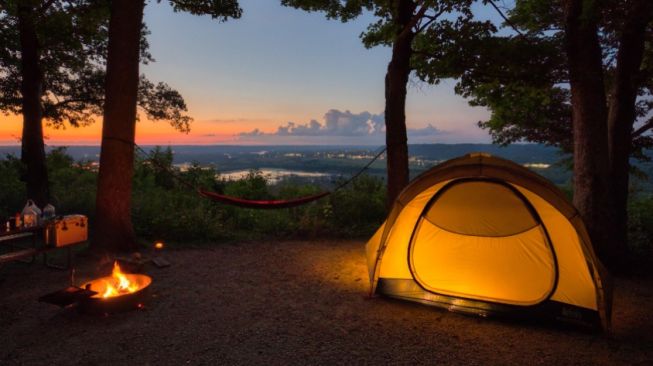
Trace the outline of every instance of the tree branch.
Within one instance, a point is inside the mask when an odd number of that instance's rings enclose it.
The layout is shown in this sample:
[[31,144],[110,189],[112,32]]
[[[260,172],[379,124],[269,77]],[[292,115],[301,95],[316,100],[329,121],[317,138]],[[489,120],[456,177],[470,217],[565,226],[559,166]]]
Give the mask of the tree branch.
[[99,104],[104,102],[103,98],[98,99],[96,98],[76,98],[74,99],[69,99],[58,102],[51,105],[51,108],[58,108],[74,103],[92,103]]
[[431,24],[439,18],[445,11],[445,9],[441,9],[439,12],[434,15],[429,15],[425,14],[421,17],[429,19],[424,25],[420,25],[416,30],[415,33],[419,33],[425,29]]
[[406,36],[425,14],[428,8],[428,7],[425,0],[424,0],[419,3],[421,4],[420,8],[417,12],[404,27],[403,29],[398,36],[398,38],[401,38]]
[[498,13],[511,28],[521,36],[523,37],[526,35],[520,31],[516,26],[503,12],[496,4],[493,0],[487,0],[487,1]]
[[44,14],[45,12],[56,0],[48,0],[40,6],[38,10],[39,15],[40,14]]

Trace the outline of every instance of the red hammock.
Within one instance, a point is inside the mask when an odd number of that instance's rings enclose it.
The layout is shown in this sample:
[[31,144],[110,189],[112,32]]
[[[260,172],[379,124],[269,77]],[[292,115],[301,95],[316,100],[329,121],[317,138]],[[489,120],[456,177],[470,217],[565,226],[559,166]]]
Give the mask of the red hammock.
[[[265,209],[274,209],[295,207],[323,198],[333,192],[325,192],[298,198],[286,200],[248,200],[224,195],[199,189],[196,191],[201,195],[215,201],[244,208]],[[335,192],[351,182],[361,174],[387,150],[384,146],[366,165],[350,178],[335,188]],[[163,171],[167,171],[172,178],[191,189],[195,189],[194,185],[180,177],[172,170],[166,167],[162,167],[155,159],[150,158],[149,161]],[[108,140],[115,140],[132,146],[146,156],[151,155],[132,141],[107,136],[102,138]]]
[[296,207],[324,197],[330,194],[332,192],[323,192],[316,194],[299,198],[286,200],[248,200],[224,195],[213,192],[202,190],[198,190],[199,194],[215,201],[244,208],[265,209],[272,209]]

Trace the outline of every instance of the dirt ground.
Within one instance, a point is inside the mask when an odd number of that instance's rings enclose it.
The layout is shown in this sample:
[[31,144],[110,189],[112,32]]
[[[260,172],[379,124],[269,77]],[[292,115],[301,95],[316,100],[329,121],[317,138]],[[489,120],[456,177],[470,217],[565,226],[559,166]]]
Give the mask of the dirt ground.
[[[543,324],[529,324],[471,317],[417,304],[382,298],[367,299],[368,281],[363,242],[312,241],[308,242],[263,242],[216,246],[210,249],[177,250],[164,253],[173,265],[163,269],[148,267],[147,271],[153,278],[150,303],[145,309],[107,316],[82,315],[73,309],[62,309],[35,301],[40,295],[66,287],[69,274],[36,265],[14,264],[0,268],[0,365],[109,365],[191,365],[382,364],[558,365],[577,364],[653,365],[653,280],[616,279],[613,334],[607,335]],[[79,260],[79,281],[96,273],[92,262]]]

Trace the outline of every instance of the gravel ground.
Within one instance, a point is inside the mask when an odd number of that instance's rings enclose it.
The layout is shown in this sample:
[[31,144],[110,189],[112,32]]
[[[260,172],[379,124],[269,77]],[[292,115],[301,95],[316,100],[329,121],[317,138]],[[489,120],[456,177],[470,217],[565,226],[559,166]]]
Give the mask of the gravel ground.
[[[82,364],[87,365],[193,365],[240,364],[244,365],[329,364],[426,364],[517,365],[532,364],[653,365],[652,280],[616,279],[614,333],[607,335],[550,325],[510,322],[460,315],[421,305],[382,298],[367,299],[368,281],[362,241],[313,241],[309,242],[263,242],[222,245],[209,249],[178,250],[165,253],[173,266],[164,269],[146,268],[154,280],[149,304],[144,309],[101,317],[80,314],[73,309],[62,309],[35,301],[39,296],[66,287],[67,273],[33,265],[14,264],[0,268],[0,365]],[[81,280],[98,272],[90,261],[79,260],[79,274]]]

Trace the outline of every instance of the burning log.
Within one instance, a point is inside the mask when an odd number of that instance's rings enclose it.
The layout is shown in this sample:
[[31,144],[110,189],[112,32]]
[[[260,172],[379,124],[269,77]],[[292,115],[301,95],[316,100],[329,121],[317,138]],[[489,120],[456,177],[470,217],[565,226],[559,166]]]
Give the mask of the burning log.
[[113,313],[142,308],[149,293],[149,287],[152,281],[151,277],[141,274],[123,273],[117,261],[115,261],[111,275],[92,280],[81,287],[71,286],[65,289],[40,297],[40,301],[65,307],[77,303],[80,311],[95,314]]
[[148,292],[149,287],[152,281],[151,277],[141,274],[133,274],[123,273],[117,261],[116,261],[113,268],[112,275],[93,280],[83,285],[84,289],[97,293],[80,302],[80,309],[86,312],[95,313],[106,313],[123,311],[136,308],[141,308]]

